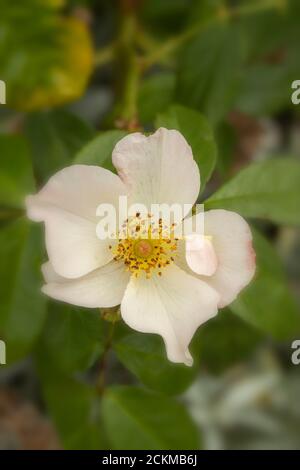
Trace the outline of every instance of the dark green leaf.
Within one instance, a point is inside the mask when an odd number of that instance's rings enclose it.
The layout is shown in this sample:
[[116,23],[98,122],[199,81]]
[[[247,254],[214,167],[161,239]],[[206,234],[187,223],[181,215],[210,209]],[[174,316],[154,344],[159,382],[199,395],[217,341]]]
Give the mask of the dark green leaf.
[[224,178],[228,177],[228,174],[234,161],[235,153],[237,138],[236,133],[233,127],[226,122],[222,122],[218,127],[216,131],[216,138],[218,147],[218,151],[217,168],[221,176]]
[[178,403],[174,399],[136,387],[122,387],[120,386],[107,389],[103,398],[102,407],[103,417],[107,430],[108,435],[115,449],[195,449],[199,447],[197,432],[194,424],[182,404]]
[[73,163],[76,164],[82,164],[103,166],[108,169],[113,169],[111,158],[112,153],[113,149],[117,142],[127,134],[125,131],[117,130],[113,130],[107,131],[101,133],[89,143],[77,154]]
[[199,330],[194,341],[197,344],[198,352],[202,366],[212,372],[219,373],[225,369],[247,359],[262,339],[262,334],[227,309],[219,311],[218,315],[202,326]]
[[96,310],[90,310],[77,308],[69,305],[51,302],[49,306],[49,312],[45,327],[43,336],[40,342],[38,354],[43,355],[45,363],[63,371],[71,372],[86,369],[94,363],[96,357],[102,351],[103,345],[104,327],[103,322],[100,317],[100,311]]
[[175,87],[175,78],[173,74],[169,73],[159,73],[144,80],[140,88],[139,92],[138,107],[140,120],[144,123],[150,123],[154,121],[156,114],[165,110],[171,103],[173,99]]
[[264,218],[279,223],[300,225],[300,162],[295,159],[287,157],[285,158],[279,158],[253,164],[243,170],[221,188],[205,202],[205,209],[221,208],[236,211],[247,217],[253,217]]
[[25,356],[34,344],[43,326],[46,312],[46,299],[40,291],[42,281],[40,270],[41,260],[43,251],[42,247],[40,227],[30,225],[26,220],[20,219],[4,227],[0,233],[0,296],[1,300],[0,313],[0,338],[6,341],[8,363]]
[[25,141],[21,137],[2,135],[0,135],[0,153],[1,157],[0,178],[0,205],[7,206],[11,208],[22,208],[24,204],[24,200],[25,196],[34,190],[34,183],[29,151]]
[[292,108],[291,97],[291,84],[297,76],[299,68],[299,43],[300,39],[298,18],[300,13],[299,0],[287,0],[281,8],[271,8],[253,15],[246,15],[239,20],[244,33],[248,58],[248,62],[243,69],[240,90],[237,98],[236,107],[245,113],[257,116],[265,116],[271,113],[276,113],[286,108]]
[[176,99],[186,105],[199,109],[215,125],[227,112],[231,107],[237,94],[240,76],[239,72],[242,60],[242,39],[240,31],[234,25],[220,24],[218,26],[212,27],[201,34],[186,47],[183,50],[179,65],[176,92]]
[[161,392],[169,394],[177,394],[182,392],[190,385],[194,378],[197,371],[196,367],[190,368],[183,365],[172,364],[167,358],[165,348],[161,339],[153,335],[146,335],[134,332],[123,337],[114,344],[114,348],[120,361],[144,384],[148,387]]
[[298,22],[300,11],[298,0],[286,0],[282,5],[283,8],[272,8],[260,11],[257,14],[247,15],[240,19],[246,37],[248,54],[250,62],[260,59],[273,59],[281,55],[280,53],[297,43],[299,39],[299,22]]
[[279,64],[255,64],[245,70],[241,84],[239,96],[237,100],[236,107],[244,113],[256,116],[266,116],[270,114],[278,112],[282,109],[292,107],[291,98],[292,92],[291,85],[299,69],[300,63],[295,60],[296,59],[292,57]]
[[173,105],[165,113],[158,115],[156,122],[156,127],[165,127],[171,129],[177,129],[182,133],[192,148],[194,157],[198,164],[200,169],[201,183],[201,190],[203,191],[206,183],[210,177],[215,166],[216,160],[217,150],[212,130],[204,117],[196,111],[179,105]]
[[32,114],[27,117],[26,122],[25,130],[32,148],[34,169],[37,178],[40,183],[44,182],[57,171],[71,164],[75,154],[93,137],[93,131],[89,128],[87,124],[71,113],[64,111],[53,111],[49,112],[41,112]]
[[189,11],[189,24],[203,24],[209,20],[216,19],[224,9],[224,0],[194,0]]
[[64,449],[69,450],[97,450],[107,448],[107,444],[103,429],[100,424],[99,403],[94,391],[86,385],[78,381],[61,376],[53,376],[49,378],[44,377],[43,388],[47,406],[57,428]]
[[254,247],[257,257],[257,268],[256,277],[244,291],[242,291],[238,298],[230,307],[232,311],[254,326],[267,333],[271,334],[274,338],[283,340],[295,337],[300,333],[300,313],[295,301],[290,291],[278,256],[271,244],[258,232],[254,230]]
[[156,33],[160,33],[164,35],[172,33],[178,34],[178,30],[182,27],[188,14],[191,4],[190,0],[144,0],[141,5],[141,15],[145,25]]

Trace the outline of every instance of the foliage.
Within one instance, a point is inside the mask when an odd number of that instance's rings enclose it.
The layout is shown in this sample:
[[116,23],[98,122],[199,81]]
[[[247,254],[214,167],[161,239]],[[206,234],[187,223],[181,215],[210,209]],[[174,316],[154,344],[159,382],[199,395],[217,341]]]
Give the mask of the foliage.
[[[9,106],[22,110],[30,111],[57,105],[73,100],[83,93],[92,70],[93,62],[93,48],[90,36],[88,31],[83,23],[74,18],[62,18],[52,4],[38,0],[26,0],[26,2],[9,2],[2,0],[1,10],[0,29],[1,33],[0,52],[1,62],[0,73],[1,77],[7,84],[7,93]],[[34,13],[35,20],[31,21]]]
[[[104,396],[102,405],[104,421],[107,426],[108,433],[114,448],[141,449],[192,449],[198,446],[197,437],[197,430],[183,406],[170,398],[135,387],[114,387],[107,390]],[[136,437],[134,441],[131,439],[134,434]]]
[[299,207],[300,199],[300,189],[299,185],[300,173],[299,162],[293,158],[283,157],[253,164],[242,171],[210,197],[206,203],[206,208],[209,209],[221,207],[230,210],[234,210],[247,217],[262,218],[270,220],[279,223],[300,225]]

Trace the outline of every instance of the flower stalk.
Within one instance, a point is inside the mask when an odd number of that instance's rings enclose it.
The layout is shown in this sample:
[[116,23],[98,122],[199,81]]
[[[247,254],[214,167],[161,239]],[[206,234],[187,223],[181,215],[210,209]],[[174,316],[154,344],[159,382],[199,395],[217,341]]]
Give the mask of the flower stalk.
[[116,120],[116,127],[132,131],[139,129],[137,106],[138,91],[141,71],[139,66],[138,57],[136,51],[136,40],[137,28],[136,9],[133,4],[131,8],[129,8],[126,1],[126,9],[121,1],[120,30],[120,34],[117,46],[117,76],[119,84],[121,99],[120,107],[118,111],[118,117]]
[[100,67],[109,63],[113,61],[115,54],[115,52],[116,46],[114,42],[96,51],[94,62],[96,67]]
[[98,369],[98,374],[96,384],[96,389],[99,395],[102,395],[104,391],[105,387],[106,378],[106,374],[108,362],[108,355],[110,351],[112,344],[115,327],[115,322],[110,322],[110,325],[108,333],[105,344],[103,353],[100,359]]

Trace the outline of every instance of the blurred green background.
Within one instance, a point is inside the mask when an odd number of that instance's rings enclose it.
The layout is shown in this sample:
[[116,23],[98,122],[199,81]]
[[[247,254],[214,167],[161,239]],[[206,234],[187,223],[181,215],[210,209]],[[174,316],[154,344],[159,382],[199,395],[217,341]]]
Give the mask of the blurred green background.
[[[0,449],[267,449],[300,448],[300,367],[291,363],[292,341],[300,339],[299,286],[300,260],[300,106],[291,104],[292,82],[300,78],[300,2],[295,0],[24,0],[16,2],[0,0],[0,79],[6,82],[6,104],[0,104],[0,338],[6,345],[6,365],[0,365]],[[237,211],[249,219],[253,232],[258,265],[256,277],[232,305],[199,329],[192,343],[195,364],[192,368],[168,363],[160,337],[134,332],[122,323],[108,321],[114,312],[80,309],[46,299],[40,292],[42,282],[40,266],[46,259],[42,227],[29,223],[24,214],[24,196],[36,191],[56,171],[75,162],[111,167],[110,156],[115,143],[125,134],[134,130],[152,131],[159,126],[179,129],[189,141],[201,170],[202,190],[199,201],[209,208],[221,207]]]

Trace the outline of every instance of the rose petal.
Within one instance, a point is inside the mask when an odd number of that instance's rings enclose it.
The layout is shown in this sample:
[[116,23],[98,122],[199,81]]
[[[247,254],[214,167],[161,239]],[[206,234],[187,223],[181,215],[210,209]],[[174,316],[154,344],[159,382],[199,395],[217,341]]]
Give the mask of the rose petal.
[[238,214],[230,211],[222,210],[212,210],[205,213],[205,233],[210,235],[218,261],[218,267],[215,273],[209,280],[209,284],[217,290],[221,294],[220,307],[224,307],[232,302],[243,288],[251,281],[255,273],[256,264],[255,261],[255,254],[252,244],[252,235],[248,223]]
[[105,264],[113,258],[108,248],[109,240],[99,240],[96,233],[96,224],[100,219],[96,217],[96,210],[100,203],[109,203],[117,207],[119,195],[126,194],[126,189],[119,177],[100,167],[81,165],[75,165],[62,170],[52,177],[36,196],[29,196],[26,201],[28,217],[35,221],[44,221],[46,228],[46,243],[48,254],[56,272],[67,278],[74,278],[82,276]]
[[[220,300],[219,307],[224,307],[232,302],[243,288],[250,282],[254,275],[255,271],[255,254],[252,244],[252,235],[248,224],[241,216],[236,213],[224,210],[212,210],[204,213],[204,231],[206,236],[209,236],[217,259],[217,268],[213,275],[209,277],[199,277],[220,293]],[[177,265],[192,275],[192,272],[185,259],[185,247],[183,242],[179,241],[177,255],[175,259]]]
[[73,280],[63,278],[56,273],[50,263],[43,264],[43,272],[47,284],[43,286],[42,291],[47,295],[55,299],[75,305],[90,308],[112,307],[120,304],[130,277],[124,268],[124,264],[113,261],[80,278]]
[[97,221],[96,212],[97,208],[100,203],[109,203],[117,206],[119,195],[126,194],[126,189],[119,177],[108,170],[101,167],[85,165],[74,165],[65,168],[53,175],[39,193],[31,199],[28,209],[28,216],[37,222],[43,220],[43,213],[39,210],[35,212],[35,201],[39,203],[42,202],[50,204],[76,215],[92,221]]
[[[182,135],[178,131],[161,128],[148,137],[140,133],[133,133],[120,140],[113,151],[113,163],[122,179],[128,188],[131,202],[145,204],[150,211],[151,204],[194,204],[199,193],[200,185],[200,176],[198,166],[193,159],[192,150]],[[184,214],[188,213],[187,209]]]
[[125,322],[131,327],[141,332],[154,333],[161,335],[165,343],[169,360],[173,362],[182,362],[191,367],[193,361],[188,349],[189,344],[196,330],[199,326],[217,313],[217,304],[219,300],[219,296],[216,291],[201,281],[183,271],[173,264],[163,270],[163,276],[154,275],[149,280],[143,277],[131,278],[126,290],[121,306],[121,314]]

